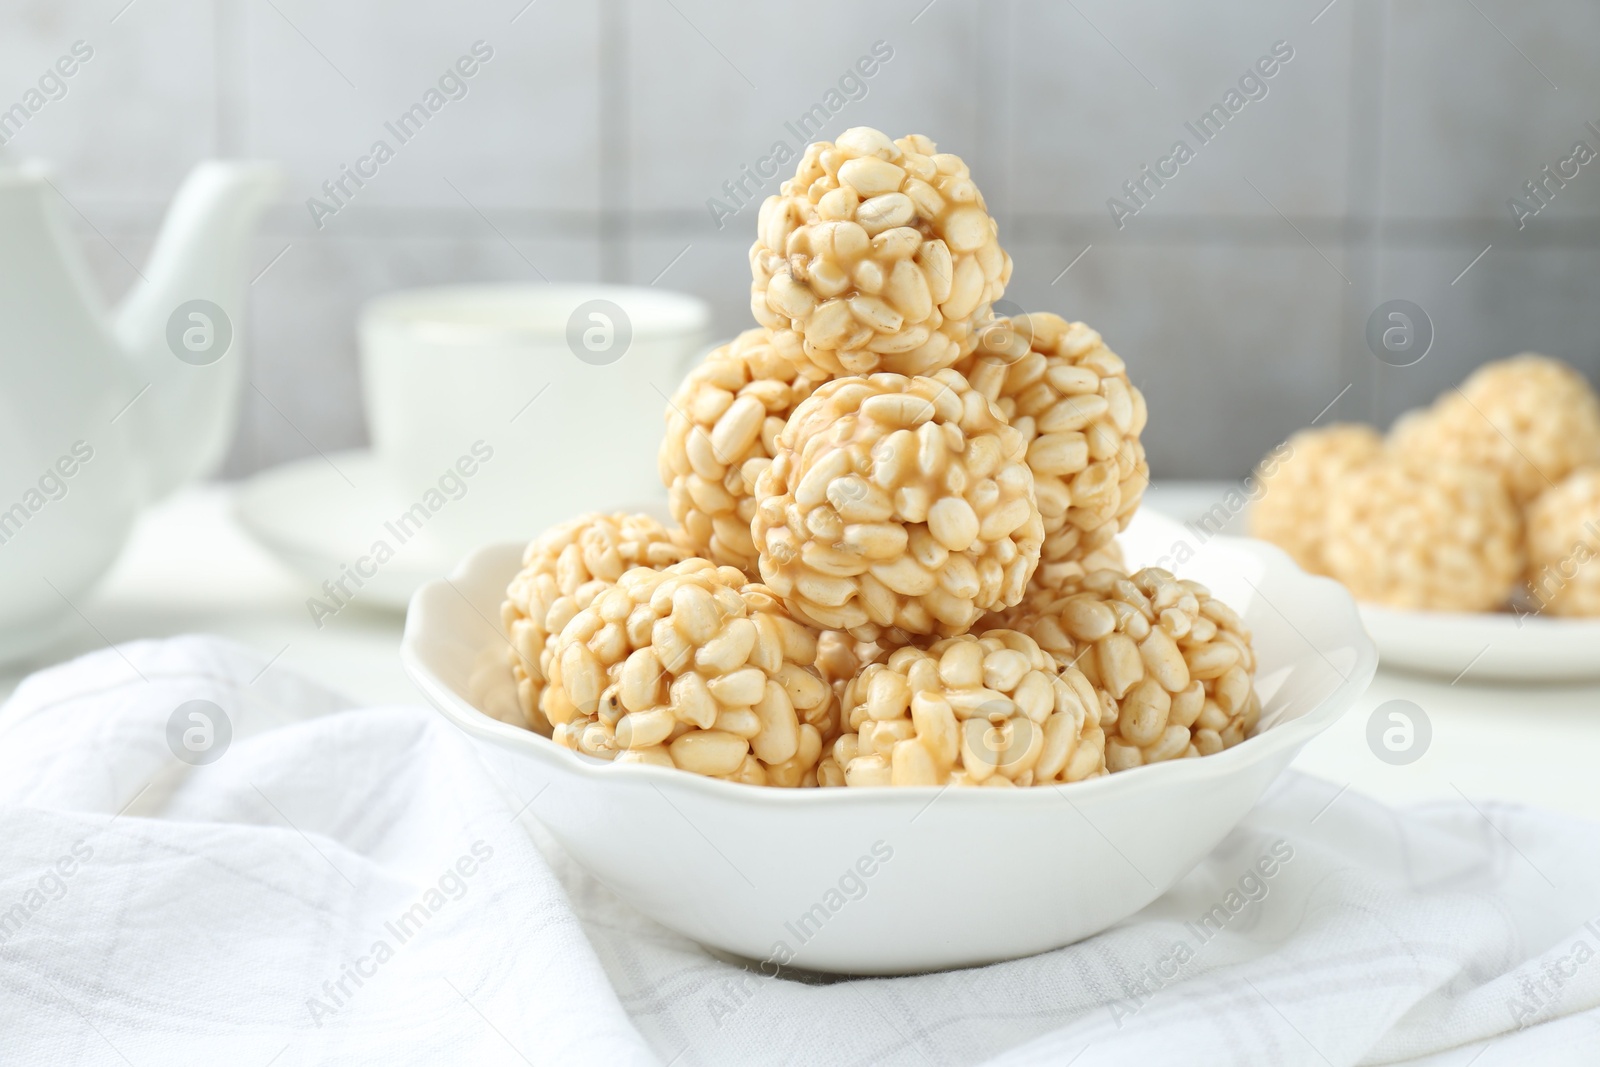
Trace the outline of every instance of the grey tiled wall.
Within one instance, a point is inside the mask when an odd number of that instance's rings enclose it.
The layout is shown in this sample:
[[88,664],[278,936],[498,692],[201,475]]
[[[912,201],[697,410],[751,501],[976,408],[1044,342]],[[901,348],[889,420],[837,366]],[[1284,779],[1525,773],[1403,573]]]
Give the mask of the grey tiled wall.
[[[12,151],[51,160],[108,298],[130,285],[171,192],[194,161],[214,155],[278,158],[290,183],[252,253],[258,270],[283,253],[252,287],[251,378],[271,404],[250,393],[228,469],[232,474],[363,441],[353,321],[362,300],[391,288],[459,280],[597,279],[670,285],[708,298],[724,334],[748,324],[746,264],[754,205],[716,228],[704,202],[765,152],[879,40],[894,53],[824,128],[829,135],[855,123],[929,134],[970,161],[1017,265],[1009,298],[1090,321],[1128,360],[1151,405],[1150,453],[1157,476],[1229,476],[1337,399],[1327,417],[1387,422],[1489,359],[1534,347],[1600,372],[1600,164],[1585,167],[1521,230],[1505,202],[1581,138],[1600,149],[1600,65],[1600,6],[1589,0],[1332,0],[1197,4],[1176,0],[903,0],[741,4],[726,0],[344,0],[34,0],[0,10],[0,99],[22,92],[75,39],[92,41],[96,57],[14,141]],[[319,232],[303,203],[479,39],[495,54],[450,105]],[[1294,57],[1120,229],[1105,203],[1186,131],[1280,40]],[[1385,368],[1367,351],[1363,327],[1376,305],[1399,296],[1422,304],[1436,325],[1433,351],[1413,368]]]

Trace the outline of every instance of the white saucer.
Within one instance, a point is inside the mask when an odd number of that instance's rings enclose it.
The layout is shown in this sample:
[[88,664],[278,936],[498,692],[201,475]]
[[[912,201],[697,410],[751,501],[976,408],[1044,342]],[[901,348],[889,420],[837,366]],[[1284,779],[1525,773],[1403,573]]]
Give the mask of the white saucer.
[[[353,450],[299,460],[260,473],[241,486],[234,499],[234,514],[243,527],[261,544],[321,590],[323,583],[344,580],[343,589],[351,593],[346,602],[404,612],[411,595],[428,581],[448,573],[453,562],[447,549],[426,529],[395,525],[413,502],[405,500],[387,468],[369,450]],[[393,555],[380,564],[375,554],[381,542]]]

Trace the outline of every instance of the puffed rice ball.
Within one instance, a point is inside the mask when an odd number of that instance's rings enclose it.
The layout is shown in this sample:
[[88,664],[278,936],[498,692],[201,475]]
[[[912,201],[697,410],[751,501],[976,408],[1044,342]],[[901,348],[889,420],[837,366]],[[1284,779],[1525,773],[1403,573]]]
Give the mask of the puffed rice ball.
[[1526,511],[1528,554],[1528,594],[1532,610],[1547,611],[1556,616],[1600,616],[1600,536],[1600,467],[1592,467],[1573,472],[1560,485],[1541,494]]
[[796,358],[798,352],[782,353],[766,328],[754,328],[713,351],[682,383],[667,409],[667,432],[658,455],[659,474],[669,491],[669,505],[694,553],[723,565],[736,566],[752,575],[756,573],[756,555],[749,528],[755,511],[754,478],[769,462],[777,436],[795,406],[812,392],[821,379],[806,376]]
[[695,557],[662,569],[630,569],[566,622],[553,641],[542,706],[557,742],[591,756],[665,766],[746,783],[790,786],[812,785],[823,744],[837,733],[837,708],[832,693],[815,668],[818,635],[790,617],[776,597],[736,569]]
[[981,332],[978,348],[957,367],[977,391],[987,397],[1025,438],[1045,535],[1038,580],[1059,586],[1061,565],[1079,560],[1107,544],[1132,518],[1150,478],[1140,435],[1148,419],[1144,397],[1129,381],[1124,363],[1091,327],[1044,312],[1001,319]]
[[1325,555],[1332,576],[1345,585],[1358,600],[1404,609],[1473,612],[1494,610],[1503,604],[1522,570],[1521,522],[1519,514],[1499,477],[1489,471],[1457,463],[1425,465],[1391,456],[1344,473],[1328,498]]
[[1400,420],[1390,435],[1394,448],[1409,457],[1458,463],[1500,473],[1518,505],[1525,504],[1582,465],[1600,464],[1600,402],[1584,376],[1561,361],[1542,355],[1527,353],[1479,367],[1458,389],[1445,392],[1426,413]]
[[886,374],[836,379],[823,385],[798,407],[779,437],[772,462],[756,481],[757,512],[752,526],[762,576],[798,618],[822,629],[843,630],[862,641],[875,641],[887,627],[917,634],[965,634],[983,612],[1017,603],[1037,563],[1043,533],[1022,435],[954,369],[929,377]]
[[510,664],[517,686],[518,701],[530,727],[548,736],[551,727],[538,707],[547,676],[550,639],[581,609],[587,607],[594,597],[634,566],[665,567],[685,559],[688,553],[658,521],[645,514],[588,514],[552,528],[526,546],[521,567],[508,586],[501,610],[503,627],[511,645]]
[[1237,614],[1197,582],[1177,579],[1163,569],[1147,568],[1128,576],[1109,569],[1092,572],[1054,601],[1028,611],[1013,609],[1013,623],[1065,666],[1076,664],[1094,688],[1100,701],[1100,723],[1106,734],[1105,764],[1110,772],[1175,758],[1209,755],[1237,744],[1255,728],[1261,709],[1252,681],[1256,663],[1249,630]]
[[1000,629],[942,639],[926,650],[913,647],[898,648],[885,662],[868,665],[846,688],[842,711],[846,728],[818,768],[821,785],[963,785],[1024,786],[1076,781],[1105,773],[1105,736],[1100,726],[1100,704],[1087,678],[1075,668],[1062,669],[1032,638],[1012,630]]
[[755,318],[779,337],[794,336],[820,376],[859,375],[879,370],[921,375],[951,366],[975,346],[974,328],[988,319],[990,304],[1001,296],[1011,274],[1011,260],[998,243],[996,225],[964,162],[918,134],[894,140],[873,128],[848,129],[835,141],[809,145],[795,173],[760,209],[757,240],[749,252],[753,276],[751,303]]
[[1256,469],[1262,495],[1250,505],[1249,520],[1251,535],[1281,547],[1303,570],[1320,575],[1331,573],[1325,557],[1326,521],[1329,494],[1349,470],[1381,459],[1385,441],[1374,428],[1360,424],[1331,424],[1326,427],[1301,430],[1290,437],[1285,445],[1264,457]]

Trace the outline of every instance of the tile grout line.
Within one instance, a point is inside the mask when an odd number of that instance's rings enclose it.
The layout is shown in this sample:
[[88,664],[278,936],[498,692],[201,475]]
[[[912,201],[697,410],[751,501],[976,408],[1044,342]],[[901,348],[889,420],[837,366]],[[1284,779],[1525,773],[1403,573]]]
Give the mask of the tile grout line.
[[[211,0],[213,25],[211,39],[213,74],[214,109],[213,154],[218,158],[245,158],[249,156],[247,40],[246,13],[241,0]],[[234,436],[222,458],[218,477],[228,477],[227,472],[237,468],[260,469],[264,446],[263,425],[256,403],[244,403],[241,397]],[[244,342],[249,350],[256,349],[255,325],[258,317],[247,307]],[[263,228],[256,233],[256,241],[265,239]],[[247,286],[245,300],[250,302],[251,296]]]
[[1387,10],[1358,2],[1351,7],[1351,48],[1350,183],[1346,208],[1347,218],[1361,214],[1363,201],[1368,204],[1367,221],[1352,249],[1352,268],[1363,280],[1348,296],[1341,330],[1343,350],[1347,364],[1345,377],[1358,385],[1355,401],[1357,410],[1365,408],[1369,421],[1381,426],[1382,367],[1375,367],[1366,356],[1362,308],[1374,301],[1385,235],[1385,224],[1382,200],[1383,174],[1383,112],[1388,90]]
[[211,43],[212,48],[215,127],[213,149],[218,158],[243,158],[247,153],[246,140],[238,135],[244,127],[246,117],[241,108],[248,92],[248,80],[244,67],[245,36],[240,19],[242,13],[237,0],[212,0],[213,29]]
[[602,0],[598,8],[599,94],[599,209],[597,227],[602,281],[617,283],[629,282],[631,251],[631,214],[627,209],[631,203],[633,178],[630,145],[628,54],[632,43],[627,30],[631,0]]
[[[603,225],[620,226],[627,236],[724,240],[740,245],[749,239],[743,232],[708,236],[702,213],[689,206],[681,209],[617,210],[537,209],[498,203],[487,205],[505,232],[519,238],[592,239]],[[1222,219],[1207,215],[1173,215],[1156,221],[1125,240],[1129,247],[1203,246],[1221,244],[1252,247],[1295,247],[1304,244],[1299,235],[1277,233],[1283,218],[1265,213]],[[462,220],[480,219],[471,208],[458,204],[441,203],[419,208],[374,207],[341,234],[321,236],[322,243],[455,239]],[[1462,252],[1462,263],[1482,250],[1500,224],[1496,218],[1463,216],[1442,217],[1387,217],[1381,225],[1386,239],[1406,248]],[[1027,211],[1012,214],[1006,243],[1026,246],[1084,242],[1103,230],[1103,217],[1094,214]],[[74,202],[102,220],[101,233],[119,240],[152,241],[166,206],[82,197]],[[1377,226],[1371,215],[1289,215],[1292,223],[1319,244],[1353,253],[1374,242]],[[1573,220],[1563,229],[1522,235],[1523,250],[1557,248],[1590,251],[1600,246],[1599,214]],[[294,239],[305,235],[293,205],[279,205],[270,211],[259,230],[265,241]]]

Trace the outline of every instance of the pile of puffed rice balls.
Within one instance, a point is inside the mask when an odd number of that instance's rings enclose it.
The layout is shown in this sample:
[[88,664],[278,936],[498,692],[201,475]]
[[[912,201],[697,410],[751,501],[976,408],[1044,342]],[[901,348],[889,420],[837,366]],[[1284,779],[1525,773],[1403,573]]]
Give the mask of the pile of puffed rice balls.
[[1199,585],[1154,568],[1127,574],[1114,536],[1129,523],[1149,477],[1140,437],[1148,412],[1122,361],[1089,326],[1046,313],[995,317],[1012,265],[966,163],[918,135],[897,140],[857,127],[807,149],[793,178],[763,204],[751,256],[754,327],[709,353],[670,399],[658,465],[675,527],[640,514],[589,514],[548,531],[529,545],[502,608],[524,725],[592,758],[669,767],[748,784],[792,787],[902,785],[1028,786],[1073,782],[1159,761],[1212,754],[1242,741],[1260,718],[1250,634],[1238,616]]
[[1304,569],[1340,580],[1361,601],[1407,610],[1600,616],[1600,539],[1600,399],[1580,372],[1552,357],[1526,353],[1483,366],[1429,407],[1404,414],[1385,436],[1365,425],[1341,424],[1298,432],[1257,467],[1262,492],[1251,511],[1251,532],[1284,548]]

